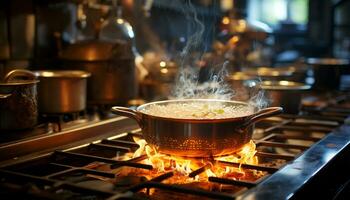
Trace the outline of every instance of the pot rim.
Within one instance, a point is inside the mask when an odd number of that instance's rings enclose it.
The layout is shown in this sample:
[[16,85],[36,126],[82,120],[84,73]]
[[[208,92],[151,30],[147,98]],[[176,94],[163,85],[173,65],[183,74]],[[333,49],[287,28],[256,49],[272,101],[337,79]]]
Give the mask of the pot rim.
[[290,69],[284,68],[275,68],[263,66],[255,69],[249,69],[241,72],[251,76],[264,77],[278,77],[283,76],[288,77],[292,76],[294,71]]
[[261,84],[261,88],[265,90],[270,90],[287,91],[293,91],[308,90],[312,87],[311,86],[306,84],[297,82],[283,80],[281,81],[263,81]]
[[[188,122],[192,123],[199,122],[208,123],[212,123],[238,121],[248,119],[256,113],[256,107],[248,104],[249,103],[238,101],[225,100],[217,99],[175,99],[173,100],[168,100],[158,101],[147,103],[137,107],[136,111],[141,114],[151,118],[154,119],[166,120],[171,121],[185,122],[188,123]],[[194,101],[207,102],[211,102],[215,101],[216,102],[222,102],[236,104],[240,104],[246,106],[250,106],[252,107],[254,111],[250,114],[244,115],[237,117],[226,118],[212,119],[204,119],[184,118],[174,118],[152,115],[142,112],[142,109],[151,105],[158,104],[166,103],[183,102],[196,102]]]
[[330,66],[328,65],[341,66],[345,66],[350,65],[350,60],[342,58],[307,58],[306,61],[307,64],[315,65]]
[[20,80],[22,81],[10,82],[5,83],[1,82],[0,85],[1,86],[17,86],[28,85],[35,84],[41,81],[39,80]]
[[35,75],[40,78],[87,78],[91,76],[91,73],[85,71],[79,70],[37,70],[39,71],[34,71]]

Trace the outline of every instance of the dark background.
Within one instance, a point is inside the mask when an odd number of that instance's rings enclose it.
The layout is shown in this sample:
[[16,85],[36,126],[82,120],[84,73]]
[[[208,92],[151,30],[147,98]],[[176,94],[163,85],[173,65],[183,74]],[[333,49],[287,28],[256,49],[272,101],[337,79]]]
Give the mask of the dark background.
[[[57,44],[54,36],[55,31],[61,33],[64,41],[68,43],[75,42],[77,33],[75,12],[76,6],[82,1],[56,0],[52,1],[38,0],[14,0],[10,1],[1,1],[0,6],[0,58],[2,65],[10,65],[14,63],[18,66],[54,66],[53,60],[57,55]],[[138,0],[120,1],[123,5],[123,15],[132,25],[136,34],[137,47],[141,53],[150,48],[165,48],[169,52],[181,50],[191,35],[199,29],[195,24],[189,21],[186,13],[195,9],[200,21],[206,25],[199,49],[210,52],[213,40],[217,38],[220,19],[226,14],[220,10],[219,1],[205,0],[207,1],[193,0],[190,6],[188,1],[184,0],[167,1],[155,0],[148,13],[149,17],[145,17],[142,7],[146,1]],[[291,24],[281,22],[278,28],[274,28],[273,36],[275,41],[275,62],[291,62],[297,57],[289,56],[288,52],[294,52],[290,55],[310,57],[325,57],[332,56],[349,58],[350,25],[349,20],[350,1],[344,0],[309,0],[308,21],[306,28],[302,30]],[[235,10],[243,17],[247,16],[247,1],[234,0]],[[91,12],[87,17],[92,21],[100,14]],[[102,4],[108,4],[110,1],[101,1]],[[85,35],[91,35],[91,31],[86,31]]]

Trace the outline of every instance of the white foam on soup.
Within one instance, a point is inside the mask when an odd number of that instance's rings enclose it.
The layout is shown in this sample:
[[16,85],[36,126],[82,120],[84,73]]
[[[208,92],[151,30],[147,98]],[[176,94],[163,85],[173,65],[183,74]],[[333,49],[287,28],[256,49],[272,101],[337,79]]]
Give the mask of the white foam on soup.
[[250,115],[254,113],[254,109],[252,106],[242,105],[236,104],[238,105],[229,105],[221,103],[195,102],[188,102],[184,103],[172,103],[160,105],[161,104],[152,104],[141,110],[144,113],[150,115],[168,118],[187,119],[220,119],[240,117]]

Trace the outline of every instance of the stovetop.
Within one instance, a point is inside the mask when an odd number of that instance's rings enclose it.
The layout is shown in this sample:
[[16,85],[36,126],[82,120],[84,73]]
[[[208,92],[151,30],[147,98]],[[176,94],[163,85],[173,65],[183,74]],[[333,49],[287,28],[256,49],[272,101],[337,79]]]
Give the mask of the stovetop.
[[40,113],[38,120],[37,125],[31,128],[22,130],[0,130],[5,133],[0,138],[0,146],[7,145],[13,143],[17,143],[26,140],[30,140],[39,137],[43,137],[57,133],[79,128],[80,127],[84,127],[91,124],[117,117],[109,112],[110,108],[100,108],[95,106],[79,112],[66,113],[56,114],[44,114]]
[[[348,158],[350,154],[350,126],[347,118],[350,114],[350,97],[344,94],[326,95],[315,99],[315,95],[311,95],[304,98],[304,107],[299,115],[283,115],[266,119],[256,124],[253,139],[257,148],[258,165],[246,164],[224,161],[216,161],[229,168],[240,168],[252,174],[259,172],[264,175],[255,179],[244,177],[221,177],[209,176],[205,182],[184,183],[178,179],[178,175],[173,170],[158,172],[149,164],[145,164],[146,155],[143,155],[125,160],[123,155],[135,152],[138,147],[133,138],[143,136],[134,121],[121,117],[116,117],[89,123],[89,125],[65,130],[60,132],[0,146],[1,163],[0,176],[0,194],[9,195],[16,197],[27,197],[47,199],[200,199],[289,199],[320,195],[326,198],[344,197],[350,179]],[[186,176],[190,179],[206,171],[208,165],[199,166]],[[135,172],[140,171],[149,175],[141,176]]]

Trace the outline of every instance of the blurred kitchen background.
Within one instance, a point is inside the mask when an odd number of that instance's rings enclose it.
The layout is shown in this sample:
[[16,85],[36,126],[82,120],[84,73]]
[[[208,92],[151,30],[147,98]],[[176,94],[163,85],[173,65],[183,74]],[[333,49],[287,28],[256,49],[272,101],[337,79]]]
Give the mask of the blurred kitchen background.
[[[129,104],[137,104],[143,101],[168,98],[179,68],[189,65],[193,68],[198,68],[200,82],[207,80],[211,72],[225,64],[229,74],[241,80],[242,76],[273,76],[282,77],[291,73],[302,75],[290,80],[311,84],[316,82],[308,79],[311,75],[308,71],[310,65],[322,64],[327,65],[347,65],[350,57],[350,1],[342,0],[184,0],[165,1],[161,0],[52,0],[13,0],[0,2],[0,77],[4,77],[6,73],[13,69],[46,70],[83,70],[92,73],[88,85],[88,103],[100,105]],[[332,60],[308,60],[310,58],[337,58]],[[328,87],[328,83],[320,83],[320,88]],[[326,89],[339,89],[338,84],[336,86]],[[340,72],[347,75],[346,68]],[[184,56],[183,50],[188,50]]]

